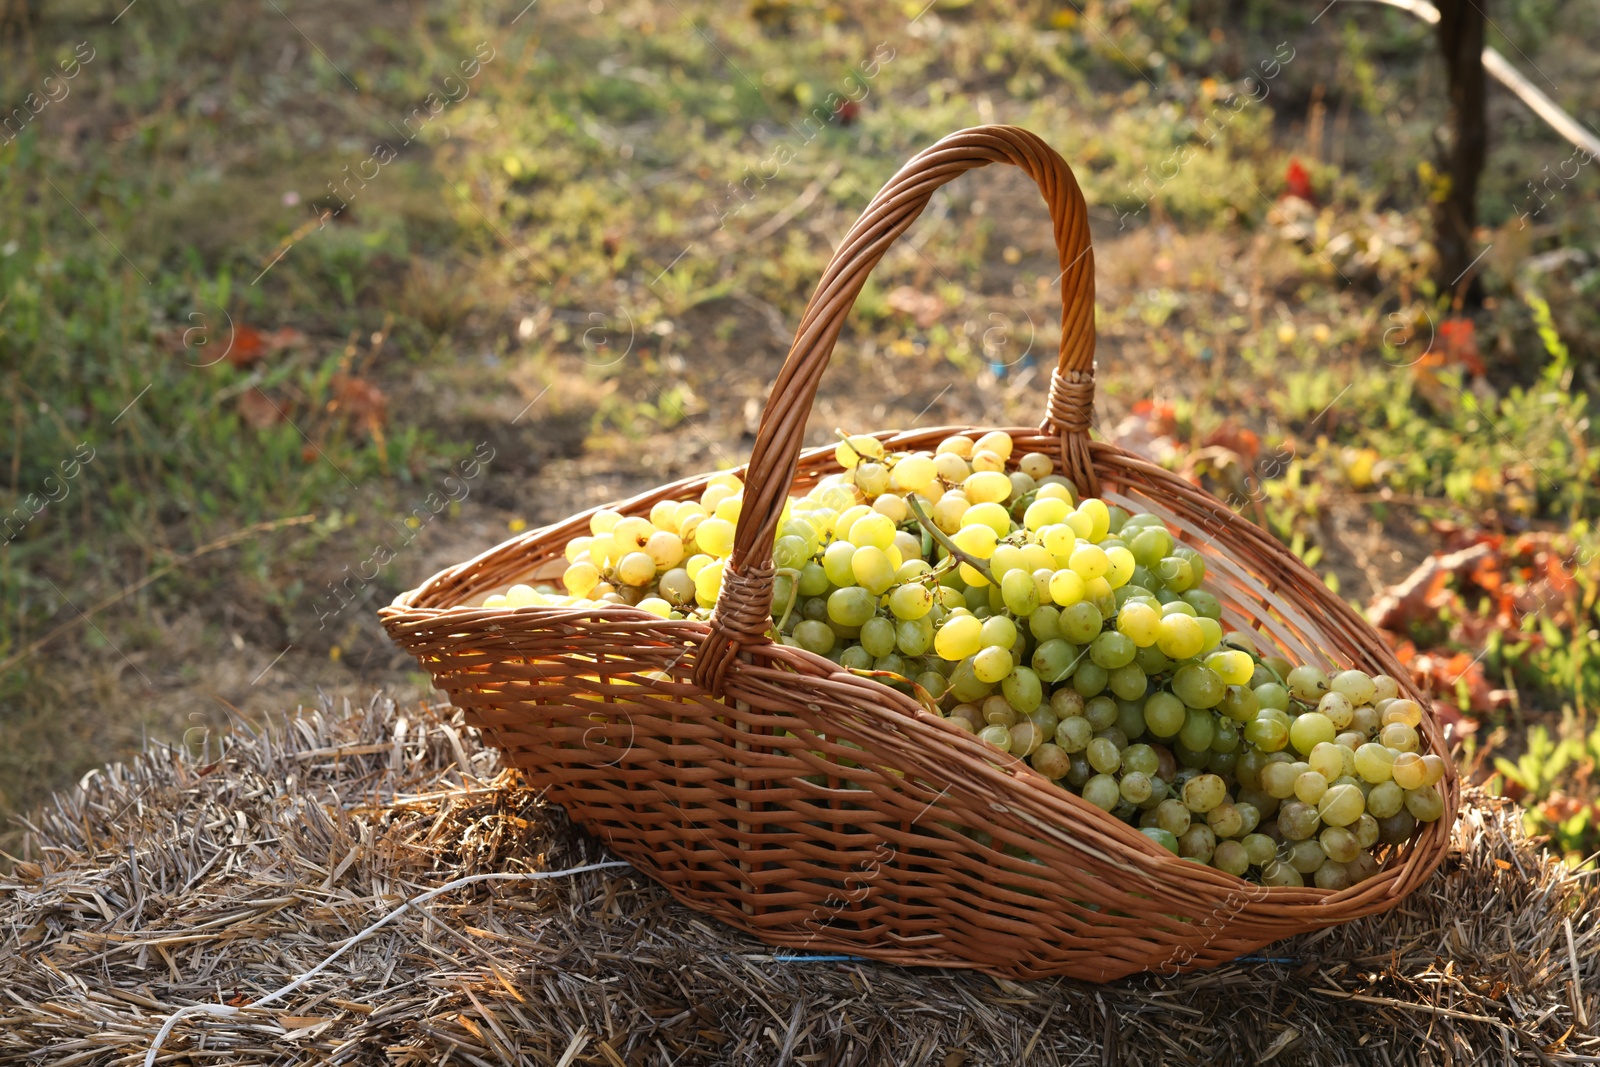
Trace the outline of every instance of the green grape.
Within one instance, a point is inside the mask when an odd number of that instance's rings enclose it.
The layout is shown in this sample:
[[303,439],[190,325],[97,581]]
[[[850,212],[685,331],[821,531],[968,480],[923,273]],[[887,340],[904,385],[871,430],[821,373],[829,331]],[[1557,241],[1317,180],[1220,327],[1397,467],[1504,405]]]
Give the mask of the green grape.
[[1001,725],[1009,727],[1020,721],[1021,715],[1002,694],[995,694],[984,699],[980,705],[981,717],[987,725]]
[[1220,621],[1222,610],[1220,602],[1216,596],[1207,591],[1195,588],[1191,588],[1182,594],[1182,601],[1187,603],[1195,609],[1199,617]]
[[807,619],[796,624],[793,635],[798,646],[807,651],[823,656],[834,648],[836,638],[833,629],[823,622]]
[[981,638],[983,644],[995,646],[1008,650],[1015,647],[1018,634],[1017,627],[1011,619],[1004,616],[994,616],[982,621]]
[[1190,663],[1181,667],[1174,673],[1171,684],[1172,692],[1191,708],[1208,709],[1220,703],[1226,691],[1226,686],[1214,672],[1198,664]]
[[900,621],[895,628],[895,639],[899,651],[906,656],[920,656],[925,654],[932,645],[934,634],[933,623],[928,616],[917,619]]
[[1206,825],[1196,824],[1179,837],[1180,855],[1197,861],[1207,865],[1213,857],[1217,842],[1215,833]]
[[1085,716],[1086,702],[1084,697],[1071,688],[1062,688],[1056,690],[1052,695],[1050,701],[1051,709],[1062,719]]
[[1143,648],[1157,645],[1161,621],[1160,613],[1146,604],[1140,602],[1125,603],[1118,612],[1116,624],[1118,631],[1130,639],[1135,646]]
[[1211,751],[1220,754],[1234,753],[1240,748],[1241,736],[1238,724],[1226,718],[1213,715],[1213,737],[1210,747]]
[[1405,805],[1408,812],[1419,822],[1428,823],[1438,820],[1444,813],[1444,798],[1435,787],[1431,786],[1406,791]]
[[1327,717],[1336,730],[1343,730],[1351,724],[1354,714],[1354,707],[1348,697],[1337,691],[1330,691],[1322,696],[1317,704],[1317,711]]
[[1135,663],[1148,676],[1165,673],[1171,670],[1175,664],[1156,646],[1139,649],[1135,656]]
[[1193,568],[1189,561],[1177,556],[1168,556],[1161,559],[1151,568],[1168,590],[1179,594],[1191,588],[1195,583]]
[[959,701],[969,702],[982,699],[991,693],[992,685],[978,680],[973,672],[971,658],[961,659],[950,675],[950,692]]
[[1192,816],[1186,805],[1180,800],[1174,798],[1161,801],[1154,810],[1156,825],[1175,835],[1181,835],[1189,829],[1192,823]]
[[1001,682],[1002,692],[1011,705],[1024,714],[1031,714],[1041,705],[1043,692],[1039,677],[1032,669],[1018,666],[1006,675]]
[[1165,528],[1145,527],[1139,529],[1128,542],[1129,548],[1138,564],[1147,568],[1153,568],[1170,552],[1174,544],[1171,534]]
[[1053,737],[1060,720],[1050,705],[1042,703],[1028,714],[1028,718],[1036,723],[1045,734]]
[[924,586],[914,583],[898,586],[890,596],[889,605],[890,610],[898,619],[905,620],[921,619],[929,613],[933,606],[933,594]]
[[1090,660],[1109,671],[1132,663],[1136,649],[1134,643],[1126,636],[1115,631],[1106,631],[1095,637],[1090,646]]
[[1086,698],[1093,697],[1103,692],[1109,680],[1109,674],[1106,669],[1088,660],[1082,660],[1072,674],[1072,687],[1082,696]]
[[1131,744],[1122,753],[1123,768],[1127,771],[1142,773],[1153,777],[1157,775],[1160,767],[1159,758],[1151,746],[1143,744]]
[[1262,866],[1274,860],[1277,853],[1277,844],[1268,836],[1258,833],[1250,833],[1245,836],[1241,842],[1252,865]]
[[1296,840],[1286,851],[1285,861],[1302,875],[1312,874],[1323,865],[1326,859],[1326,855],[1317,839]]
[[1402,751],[1395,758],[1391,768],[1393,782],[1402,789],[1411,790],[1423,787],[1426,783],[1427,767],[1421,756],[1411,751]]
[[1142,804],[1150,798],[1153,792],[1153,784],[1150,776],[1142,772],[1125,772],[1122,777],[1120,783],[1121,798],[1133,804]]
[[1108,671],[1108,686],[1113,694],[1124,700],[1137,700],[1146,694],[1148,687],[1148,680],[1144,671],[1135,663],[1129,663]]
[[1289,728],[1275,718],[1258,715],[1254,720],[1244,725],[1244,739],[1262,751],[1270,753],[1280,751],[1288,744]]
[[779,568],[797,569],[807,561],[811,554],[809,545],[804,538],[793,536],[784,536],[777,540],[773,549],[773,561],[775,566]]
[[1010,729],[1004,726],[990,725],[979,731],[977,737],[1004,751],[1009,752],[1012,744],[1012,737]]
[[1228,719],[1241,724],[1246,723],[1254,719],[1261,706],[1255,691],[1243,686],[1228,686],[1218,708]]
[[862,646],[875,658],[886,656],[895,650],[897,637],[895,625],[889,620],[881,617],[872,617],[859,624],[862,628],[859,637]]
[[1289,707],[1290,694],[1286,686],[1273,682],[1254,687],[1253,691],[1261,707],[1287,711]]
[[1176,835],[1165,829],[1158,827],[1149,827],[1141,831],[1163,848],[1175,855],[1179,853],[1179,841]]
[[1208,652],[1219,646],[1223,638],[1223,632],[1220,624],[1217,620],[1202,616],[1195,620],[1201,629],[1203,637],[1202,652]]
[[1080,651],[1072,645],[1059,639],[1044,640],[1035,648],[1030,661],[1033,668],[1043,681],[1054,684],[1064,679],[1078,657]]
[[1117,721],[1121,711],[1113,699],[1103,696],[1097,696],[1087,701],[1083,715],[1098,732],[1110,727]]
[[1328,858],[1340,863],[1347,863],[1355,859],[1360,850],[1356,835],[1344,827],[1331,826],[1324,829],[1319,836],[1318,840],[1321,847]]
[[1133,700],[1117,699],[1118,716],[1114,726],[1128,739],[1143,737],[1145,730],[1142,700]]
[[865,670],[871,668],[874,658],[865,648],[859,645],[852,645],[842,651],[839,662],[841,666],[852,669]]
[[1055,733],[1055,743],[1070,754],[1084,751],[1093,738],[1094,728],[1087,719],[1081,717],[1063,718],[1059,723]]
[[1319,744],[1332,742],[1336,734],[1335,726],[1326,715],[1314,711],[1304,713],[1295,718],[1290,727],[1290,742],[1299,753],[1308,754]]
[[1286,800],[1280,807],[1277,820],[1279,831],[1287,841],[1296,841],[1308,839],[1317,832],[1320,824],[1319,808],[1296,800]]
[[1080,601],[1062,609],[1059,625],[1062,636],[1068,641],[1081,646],[1089,643],[1102,631],[1103,617],[1097,608],[1091,603]]
[[861,626],[874,616],[876,609],[876,599],[867,589],[851,585],[836,590],[827,597],[827,617],[831,621],[842,626]]
[[799,593],[803,596],[810,597],[817,597],[826,592],[831,583],[825,570],[822,565],[815,562],[807,562],[800,569]]
[[1015,755],[1022,757],[1028,756],[1046,740],[1046,735],[1030,720],[1025,719],[1010,727],[1011,745],[1008,751]]
[[1242,798],[1234,805],[1240,819],[1240,828],[1238,836],[1243,836],[1253,832],[1260,822],[1261,818],[1260,808]]
[[1060,610],[1052,605],[1043,604],[1028,617],[1028,628],[1033,637],[1042,642],[1060,638],[1062,636],[1059,628]]
[[1238,756],[1237,752],[1219,752],[1214,747],[1207,755],[1205,769],[1217,774],[1230,781],[1234,779],[1234,774]]
[[1379,841],[1386,844],[1399,844],[1411,839],[1417,825],[1417,820],[1407,809],[1403,808],[1394,815],[1377,820],[1380,832]]
[[1219,838],[1231,838],[1242,835],[1244,820],[1236,805],[1225,801],[1209,811],[1206,815],[1206,821]]
[[948,688],[948,683],[944,676],[935,671],[925,671],[917,676],[916,681],[929,695],[931,699],[937,702],[943,697]]
[[857,582],[870,591],[875,596],[883,594],[891,587],[894,581],[895,567],[883,549],[872,545],[858,546],[851,558],[851,570]]
[[873,666],[874,670],[887,672],[902,676],[906,675],[906,666],[904,660],[893,652],[875,659]]
[[1413,755],[1418,746],[1419,740],[1417,732],[1414,728],[1402,722],[1393,722],[1382,727],[1379,736],[1379,742],[1400,754]]
[[1162,738],[1174,737],[1184,725],[1187,719],[1187,710],[1183,701],[1170,693],[1158,692],[1150,695],[1145,704],[1144,713],[1146,727],[1152,735]]
[[1304,879],[1302,875],[1286,862],[1274,859],[1269,861],[1263,866],[1261,881],[1263,885],[1273,887],[1304,887]]
[[1320,773],[1314,770],[1307,770],[1296,777],[1293,783],[1293,792],[1296,798],[1305,804],[1317,804],[1328,789],[1328,779]]
[[1098,773],[1085,782],[1082,789],[1082,796],[1085,801],[1106,811],[1111,811],[1121,799],[1120,786],[1110,774]]
[[1213,653],[1205,658],[1204,665],[1221,677],[1225,684],[1232,686],[1243,685],[1249,681],[1254,671],[1254,662],[1247,653],[1236,650],[1226,650]]
[[[1347,773],[1345,750],[1335,743],[1323,742],[1314,746],[1307,758],[1310,768],[1323,775],[1326,780],[1331,781],[1343,776]],[[1347,769],[1353,769],[1353,764]]]
[[1186,720],[1178,735],[1179,743],[1196,753],[1209,751],[1215,733],[1214,721],[1211,712],[1192,708],[1186,714]]

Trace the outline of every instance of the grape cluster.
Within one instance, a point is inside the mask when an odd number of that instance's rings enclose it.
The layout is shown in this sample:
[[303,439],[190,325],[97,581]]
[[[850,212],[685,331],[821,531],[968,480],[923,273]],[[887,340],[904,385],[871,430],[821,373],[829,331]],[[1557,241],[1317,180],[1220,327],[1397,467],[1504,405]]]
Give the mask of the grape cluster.
[[[998,430],[977,438],[950,436],[932,452],[889,453],[876,437],[844,437],[835,453],[841,468],[786,504],[774,543],[773,637],[914,694],[925,706],[1182,856],[1267,885],[1345,888],[1377,873],[1376,846],[1398,844],[1444,813],[1442,758],[1418,751],[1422,709],[1389,677],[1348,670],[1332,674],[1262,651],[1252,633],[1223,631],[1219,598],[1204,588],[1206,562],[1152,514],[1134,514],[1079,493],[1042,452],[1012,458],[1012,438]],[[698,501],[658,502],[646,518],[597,511],[589,535],[566,545],[565,595],[519,584],[484,605],[628,603],[666,618],[703,617],[716,602],[744,496],[737,477],[713,477]]]

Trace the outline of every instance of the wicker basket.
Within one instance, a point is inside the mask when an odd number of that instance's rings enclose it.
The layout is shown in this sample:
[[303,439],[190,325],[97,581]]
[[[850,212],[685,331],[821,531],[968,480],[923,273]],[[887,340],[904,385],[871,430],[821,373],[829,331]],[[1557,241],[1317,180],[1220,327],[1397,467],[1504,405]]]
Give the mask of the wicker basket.
[[[748,467],[743,515],[721,598],[710,622],[666,621],[629,607],[486,609],[465,606],[518,581],[559,574],[565,542],[587,531],[590,512],[521,536],[434,577],[381,612],[385,626],[506,756],[588,829],[687,904],[781,947],[855,954],[903,964],[966,967],[1017,978],[1065,975],[1101,981],[1144,970],[1210,967],[1275,940],[1388,909],[1423,882],[1443,859],[1459,792],[1453,764],[1443,784],[1447,815],[1386,855],[1381,873],[1345,891],[1261,887],[1172,855],[1144,835],[922,708],[909,696],[846,672],[824,658],[769,641],[773,540],[784,499],[833,469],[832,447],[800,450],[809,408],[841,326],[869,272],[945,181],[996,161],[1018,166],[1037,182],[1049,206],[1063,273],[1061,356],[1042,428],[1012,428],[1017,453],[1044,451],[1085,491],[1159,516],[1207,558],[1208,586],[1224,603],[1224,624],[1267,633],[1291,659],[1391,673],[1428,709],[1378,635],[1276,541],[1217,500],[1156,465],[1088,437],[1093,385],[1093,258],[1082,195],[1066,163],[1038,137],[1014,127],[986,126],[954,134],[917,156],[885,186],[842,242],[809,306],[768,402]],[[644,516],[654,502],[699,495],[710,475],[681,481],[612,506]],[[895,449],[929,448],[961,427],[879,435]],[[1430,709],[1421,730],[1427,751],[1447,752]],[[978,843],[967,831],[987,831],[993,845]]]

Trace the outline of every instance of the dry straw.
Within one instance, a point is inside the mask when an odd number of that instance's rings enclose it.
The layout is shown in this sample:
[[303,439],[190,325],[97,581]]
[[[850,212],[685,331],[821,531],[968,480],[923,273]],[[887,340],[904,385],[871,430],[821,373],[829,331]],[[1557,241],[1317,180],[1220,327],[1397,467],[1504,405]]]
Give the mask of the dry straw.
[[365,708],[319,711],[256,734],[240,732],[204,756],[158,747],[63,794],[30,821],[25,860],[0,877],[0,1064],[138,1067],[167,1017],[190,1005],[237,1005],[233,1017],[184,1017],[162,1044],[157,1064],[264,1066],[295,1062],[382,1067],[436,1064],[561,1067],[740,1065],[1233,1064],[1593,1064],[1600,1055],[1600,891],[1523,837],[1518,809],[1472,795],[1455,826],[1449,859],[1427,890],[1388,913],[1275,944],[1268,952],[1197,975],[1146,975],[1097,986],[1061,979],[1021,984],[982,975],[779,952],[677,904],[655,883],[623,869],[546,880],[466,884],[402,912],[288,997],[257,1004],[417,895],[484,873],[548,873],[605,861],[606,853],[486,750],[456,712],[396,708],[376,699]]
[[[1275,539],[1174,474],[1088,435],[1093,398],[1094,265],[1084,200],[1066,163],[1038,137],[1014,127],[986,126],[952,135],[916,157],[885,186],[841,243],[803,317],[792,350],[772,390],[752,452],[735,548],[711,623],[661,620],[630,607],[483,609],[471,606],[514,582],[559,572],[565,542],[588,529],[590,512],[525,535],[438,575],[382,612],[385,625],[496,745],[574,818],[687,904],[781,946],[853,953],[900,963],[971,967],[1018,979],[1062,975],[1104,980],[1143,970],[1212,967],[1280,938],[1392,909],[1443,860],[1459,791],[1453,767],[1445,781],[1446,817],[1388,856],[1380,874],[1344,891],[1260,887],[1183,859],[880,683],[854,676],[825,659],[769,640],[773,538],[785,499],[832,468],[831,448],[800,451],[812,400],[844,320],[873,267],[946,181],[993,162],[1018,166],[1036,182],[1049,208],[1061,269],[1061,350],[1041,428],[1012,428],[1016,452],[1046,451],[1083,490],[1159,516],[1205,555],[1227,625],[1257,628],[1294,660],[1406,676],[1381,638]],[[700,495],[706,478],[684,479],[616,506],[625,513],[645,515],[654,502]],[[957,427],[880,436],[894,448],[929,448]],[[1426,751],[1446,751],[1431,712],[1421,727]]]

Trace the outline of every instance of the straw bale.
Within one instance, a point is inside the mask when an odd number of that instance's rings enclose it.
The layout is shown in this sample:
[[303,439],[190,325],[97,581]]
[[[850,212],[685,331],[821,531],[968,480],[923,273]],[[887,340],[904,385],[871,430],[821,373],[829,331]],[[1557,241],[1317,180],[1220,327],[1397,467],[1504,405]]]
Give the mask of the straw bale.
[[238,727],[201,754],[154,745],[140,759],[95,773],[30,820],[24,854],[0,880],[0,1064],[142,1064],[167,1017],[188,1004],[233,1005],[231,1016],[184,1016],[162,1044],[157,1064],[646,1065],[1306,1064],[1600,1063],[1600,897],[1593,878],[1560,865],[1524,836],[1516,808],[1472,793],[1455,828],[1454,851],[1436,876],[1396,911],[1288,941],[1217,970],[1180,976],[1148,975],[1099,987],[1065,980],[1020,984],[981,976],[776,951],[676,904],[658,886],[623,866],[540,880],[476,881],[404,910],[305,983],[266,1006],[249,1005],[304,974],[409,899],[461,877],[490,872],[552,872],[608,860],[605,849],[508,772],[450,708],[402,708],[378,697],[361,709],[322,707],[261,731]]

